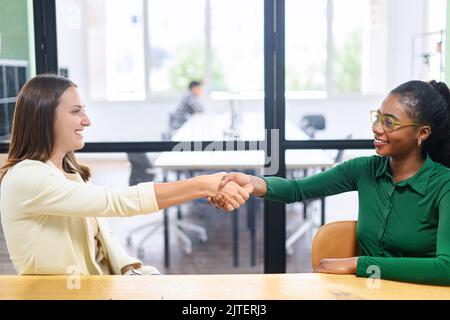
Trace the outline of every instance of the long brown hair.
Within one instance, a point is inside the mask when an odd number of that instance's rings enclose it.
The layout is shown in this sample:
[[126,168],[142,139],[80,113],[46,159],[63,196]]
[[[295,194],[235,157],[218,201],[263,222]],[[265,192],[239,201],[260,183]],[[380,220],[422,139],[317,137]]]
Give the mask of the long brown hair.
[[[50,74],[42,74],[34,77],[27,82],[20,91],[18,95],[14,113],[10,143],[7,161],[0,168],[0,181],[9,168],[26,159],[47,162],[51,155],[54,148],[54,128],[55,113],[61,97],[66,90],[71,87],[77,87],[73,82],[61,76]],[[71,151],[66,154],[63,160],[63,168],[66,173],[79,173],[84,181],[88,181],[91,175],[89,168],[83,165],[76,160],[74,153]]]

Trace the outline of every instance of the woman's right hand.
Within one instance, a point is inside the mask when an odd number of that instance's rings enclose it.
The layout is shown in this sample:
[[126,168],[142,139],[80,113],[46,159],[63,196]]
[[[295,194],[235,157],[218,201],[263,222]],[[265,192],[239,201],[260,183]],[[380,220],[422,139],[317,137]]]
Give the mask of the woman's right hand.
[[154,184],[155,195],[158,206],[160,210],[189,201],[200,198],[221,196],[227,204],[223,209],[229,211],[239,208],[248,198],[252,190],[245,188],[234,182],[230,182],[225,185],[221,184],[222,180],[227,174],[226,172],[216,173],[217,174],[196,176],[189,179],[171,182],[157,183]]
[[226,177],[227,173],[219,173],[215,174],[197,177],[202,180],[202,184],[204,184],[205,188],[206,195],[209,201],[214,198],[223,202],[221,209],[228,211],[232,211],[237,209],[247,201],[253,189],[251,185],[243,186],[237,183],[232,181],[228,181],[227,183],[223,183],[223,179]]
[[[226,188],[227,186],[237,184],[242,187],[250,193],[258,196],[263,196],[267,191],[267,186],[265,180],[261,178],[237,172],[233,172],[225,175],[222,179],[220,186],[222,188]],[[208,197],[208,202],[213,205],[219,208],[227,210],[229,208],[229,204],[226,199],[220,194],[214,197]]]
[[265,195],[267,191],[267,185],[264,179],[256,176],[245,174],[238,172],[232,172],[225,175],[222,180],[221,185],[222,186],[232,181],[236,183],[245,188],[251,188],[251,192],[252,194],[260,197]]

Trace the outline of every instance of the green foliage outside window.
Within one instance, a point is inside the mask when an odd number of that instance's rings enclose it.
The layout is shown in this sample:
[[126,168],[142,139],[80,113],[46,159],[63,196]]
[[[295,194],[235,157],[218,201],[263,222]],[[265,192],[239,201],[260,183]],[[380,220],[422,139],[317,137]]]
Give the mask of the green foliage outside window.
[[355,29],[345,40],[341,45],[334,43],[333,54],[333,87],[336,92],[361,92],[361,55],[362,51],[361,36],[361,32]]
[[[186,89],[190,81],[195,80],[199,80],[203,81],[205,77],[206,61],[206,51],[204,46],[200,45],[181,49],[179,50],[183,52],[173,67],[169,70],[169,78],[171,89],[175,91],[184,90]],[[224,77],[223,71],[213,50],[212,49],[211,58],[211,68],[212,78],[211,89],[224,91],[228,89]]]

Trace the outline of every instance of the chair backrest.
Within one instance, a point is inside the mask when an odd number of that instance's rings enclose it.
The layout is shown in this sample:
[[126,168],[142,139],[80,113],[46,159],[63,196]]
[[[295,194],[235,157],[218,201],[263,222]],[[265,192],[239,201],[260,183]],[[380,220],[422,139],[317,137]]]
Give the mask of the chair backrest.
[[[338,151],[335,157],[335,162],[336,164],[342,162],[343,157],[344,149],[338,149]],[[352,134],[350,134],[344,139],[350,139],[352,138]]]
[[356,221],[338,221],[323,225],[317,232],[313,240],[311,254],[311,259],[313,270],[314,270],[319,266],[321,259],[336,258],[344,258],[353,257],[358,255],[358,247],[356,237]]
[[129,181],[129,185],[135,185],[142,182],[148,182],[154,180],[154,174],[148,172],[148,169],[154,168],[152,164],[148,158],[145,153],[127,153],[128,159],[131,165],[131,171]]
[[325,129],[325,118],[323,115],[319,114],[314,114],[312,115],[307,115],[302,118],[300,122],[299,127],[304,131],[312,138],[314,137],[316,131]]

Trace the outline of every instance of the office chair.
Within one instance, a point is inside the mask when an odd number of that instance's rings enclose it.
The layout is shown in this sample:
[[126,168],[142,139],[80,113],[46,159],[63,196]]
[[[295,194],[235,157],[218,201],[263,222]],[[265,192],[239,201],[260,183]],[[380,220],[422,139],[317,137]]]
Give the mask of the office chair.
[[[288,255],[293,255],[293,247],[294,243],[304,235],[307,231],[315,226],[315,224],[312,219],[308,219],[308,207],[310,208],[309,204],[313,202],[313,200],[304,200],[303,203],[303,217],[304,221],[297,229],[286,241],[286,251]],[[326,126],[325,117],[320,114],[313,114],[309,115],[306,115],[302,117],[299,123],[299,128],[307,134],[310,139],[314,139],[315,135],[318,130],[323,130]],[[288,172],[288,178],[303,178],[309,175],[309,169],[305,169],[299,170],[293,170]]]
[[320,130],[324,130],[326,126],[325,117],[322,115],[318,114],[315,114],[311,115],[307,115],[302,118],[300,122],[299,126],[310,138],[314,138],[317,131]]
[[0,224],[0,263],[2,263],[5,258],[8,257],[9,257],[7,248],[6,243],[3,232],[1,222]]
[[157,172],[154,169],[152,164],[148,158],[145,153],[127,153],[127,158],[131,165],[131,170],[129,180],[129,185],[135,185],[144,182],[153,181],[155,176]]
[[[299,123],[298,127],[307,134],[310,139],[314,139],[315,135],[318,130],[324,130],[326,126],[325,123],[325,119],[323,115],[319,114],[313,114],[309,115],[303,116]],[[310,169],[305,168],[300,170],[297,169],[288,171],[288,178],[296,178],[305,177],[309,175]],[[304,219],[306,219],[306,208],[304,211]]]
[[[156,171],[145,153],[128,153],[127,156],[131,166],[131,171],[129,181],[130,186],[143,182],[153,181],[158,172]],[[170,231],[177,235],[182,242],[184,252],[189,255],[192,251],[192,242],[183,230],[188,230],[197,233],[201,241],[207,241],[207,234],[205,228],[179,219],[170,219],[169,225]],[[160,227],[164,225],[163,219],[160,221],[154,221],[140,226],[130,230],[127,236],[127,244],[130,248],[133,244],[133,233],[140,231],[147,228],[151,228],[149,232],[142,238],[138,244],[137,249],[138,258],[144,259],[145,255],[144,244]],[[179,206],[177,210],[181,210]]]
[[0,274],[15,274],[15,270],[11,261],[10,258],[3,232],[1,222],[0,224]]
[[[289,236],[286,242],[286,252],[288,255],[292,255],[294,251],[293,246],[307,231],[321,226],[316,224],[312,217],[314,216],[316,208],[311,208],[309,205],[317,199],[311,199],[303,201],[303,216],[304,220],[293,234]],[[343,161],[344,149],[338,149],[334,161],[334,165],[338,164]],[[308,170],[304,168],[302,177],[306,177],[308,174]],[[352,133],[345,138],[350,140],[352,137]],[[324,223],[324,221],[321,222]]]
[[180,127],[180,125],[178,121],[175,113],[170,113],[169,116],[169,124],[168,129],[164,132],[162,134],[162,140],[165,141],[170,141],[175,133]]
[[311,261],[313,270],[317,269],[322,259],[343,258],[358,256],[358,245],[356,237],[356,229],[357,221],[338,221],[336,222],[328,223],[319,228],[313,240],[311,252]]

